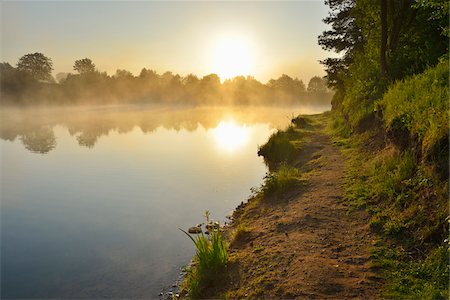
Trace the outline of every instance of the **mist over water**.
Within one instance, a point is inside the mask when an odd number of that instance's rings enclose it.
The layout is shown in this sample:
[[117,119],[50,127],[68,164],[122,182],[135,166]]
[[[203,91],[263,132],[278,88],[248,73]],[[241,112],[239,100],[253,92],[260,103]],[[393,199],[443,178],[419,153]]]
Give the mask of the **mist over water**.
[[202,221],[204,210],[211,210],[212,218],[224,221],[227,214],[250,194],[250,188],[259,185],[267,170],[263,160],[256,154],[258,146],[264,143],[275,129],[287,126],[291,117],[300,113],[316,113],[324,111],[329,107],[226,107],[130,106],[111,106],[19,109],[13,108],[1,110],[0,142],[2,159],[1,190],[1,273],[2,298],[156,298],[163,287],[169,287],[177,278],[181,267],[187,264],[194,254],[193,244],[178,228],[186,229]]

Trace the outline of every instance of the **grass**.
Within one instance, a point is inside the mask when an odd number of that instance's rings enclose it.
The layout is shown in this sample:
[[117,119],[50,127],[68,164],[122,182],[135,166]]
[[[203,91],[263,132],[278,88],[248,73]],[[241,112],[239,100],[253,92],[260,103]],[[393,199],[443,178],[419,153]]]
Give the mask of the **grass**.
[[[448,246],[443,241],[449,234],[446,220],[448,213],[448,179],[443,179],[411,148],[402,150],[390,145],[368,150],[367,145],[376,137],[376,133],[370,131],[363,134],[348,134],[345,123],[338,121],[330,122],[334,137],[335,144],[339,145],[347,158],[347,164],[345,172],[344,191],[345,200],[353,207],[366,209],[371,216],[369,226],[377,234],[379,239],[372,249],[372,258],[373,266],[379,268],[385,283],[381,297],[400,299],[448,299]],[[339,114],[335,114],[333,118],[340,118]]]
[[273,196],[271,195],[279,196],[283,195],[287,191],[300,184],[301,177],[301,173],[298,169],[287,164],[283,163],[278,170],[267,174],[264,179],[264,182],[261,188],[262,193],[267,196]]
[[[421,152],[422,156],[429,156],[433,148],[437,145],[439,141],[448,137],[448,131],[449,127],[448,122],[449,77],[448,68],[448,59],[443,59],[438,65],[425,71],[424,73],[413,76],[392,85],[379,103],[383,109],[383,117],[385,126],[387,131],[403,130],[409,134],[411,139],[416,139]],[[445,154],[448,163],[448,147]]]
[[194,238],[186,232],[182,230],[193,242],[196,248],[196,253],[194,257],[194,264],[188,271],[187,276],[184,281],[182,288],[187,291],[189,298],[196,299],[204,297],[204,294],[207,289],[218,285],[222,279],[228,262],[228,254],[227,247],[223,239],[220,229],[218,230],[212,230],[209,237],[202,234]]
[[250,232],[250,230],[241,222],[234,230],[231,235],[230,238],[230,244],[232,244],[236,243],[240,241],[247,236]]
[[296,132],[295,128],[291,124],[286,130],[282,131],[278,131],[272,134],[269,139],[267,143],[260,147],[258,153],[259,156],[263,156],[266,161],[271,163],[290,162],[295,156],[297,149],[292,141],[292,137],[294,136]]

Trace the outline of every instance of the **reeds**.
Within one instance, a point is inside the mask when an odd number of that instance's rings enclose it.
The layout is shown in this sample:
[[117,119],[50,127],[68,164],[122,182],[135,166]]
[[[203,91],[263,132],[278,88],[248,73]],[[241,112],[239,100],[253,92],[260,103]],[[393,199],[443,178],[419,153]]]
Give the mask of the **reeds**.
[[209,287],[215,286],[215,285],[223,276],[228,260],[228,255],[226,243],[224,242],[220,228],[211,230],[209,236],[205,236],[203,233],[194,238],[186,232],[182,230],[193,242],[196,248],[196,253],[194,257],[193,264],[189,270],[183,287],[187,290],[189,298],[198,298],[202,297],[204,291]]

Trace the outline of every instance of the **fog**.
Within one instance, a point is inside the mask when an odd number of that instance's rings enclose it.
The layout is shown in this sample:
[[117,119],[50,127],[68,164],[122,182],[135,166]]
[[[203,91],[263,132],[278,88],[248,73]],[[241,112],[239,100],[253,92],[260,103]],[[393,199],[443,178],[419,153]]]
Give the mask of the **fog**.
[[56,77],[57,81],[51,76],[52,60],[41,53],[26,54],[18,60],[17,68],[8,63],[0,63],[0,104],[9,106],[14,105],[28,106],[34,105],[121,104],[165,104],[202,105],[263,105],[267,106],[304,105],[326,105],[330,103],[333,92],[327,88],[326,79],[315,76],[306,85],[303,81],[284,74],[265,83],[260,82],[251,76],[240,76],[224,80],[215,74],[209,74],[200,78],[193,74],[182,76],[169,71],[161,74],[144,67],[137,76],[126,70],[118,70],[112,76],[98,70],[90,59],[86,58],[75,61],[74,69],[76,73],[58,73]]
[[317,106],[288,106],[282,107],[246,106],[201,106],[195,107],[180,105],[166,105],[155,104],[151,105],[113,105],[50,107],[3,108],[0,112],[1,121],[0,126],[0,138],[7,141],[20,140],[24,147],[32,152],[44,154],[54,149],[58,143],[54,133],[55,126],[61,126],[67,129],[70,135],[75,139],[80,146],[90,148],[94,147],[100,137],[106,136],[113,131],[125,134],[137,127],[144,133],[151,133],[160,128],[177,131],[184,130],[191,132],[196,130],[200,127],[206,129],[215,128],[221,121],[230,120],[241,126],[258,123],[267,123],[273,128],[280,128],[289,123],[294,114],[301,113],[309,114],[318,113],[329,109],[329,105]]

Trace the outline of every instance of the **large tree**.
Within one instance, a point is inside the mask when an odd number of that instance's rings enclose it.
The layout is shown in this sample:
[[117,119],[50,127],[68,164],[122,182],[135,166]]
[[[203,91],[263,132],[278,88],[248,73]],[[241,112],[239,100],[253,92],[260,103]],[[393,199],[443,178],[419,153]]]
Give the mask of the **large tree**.
[[51,72],[53,69],[53,64],[51,59],[46,57],[44,54],[36,52],[32,54],[26,54],[20,58],[17,64],[17,69],[30,75],[37,80],[51,80]]
[[95,72],[95,66],[92,61],[92,60],[88,58],[86,58],[77,60],[76,59],[73,69],[76,71],[80,74],[92,73]]

